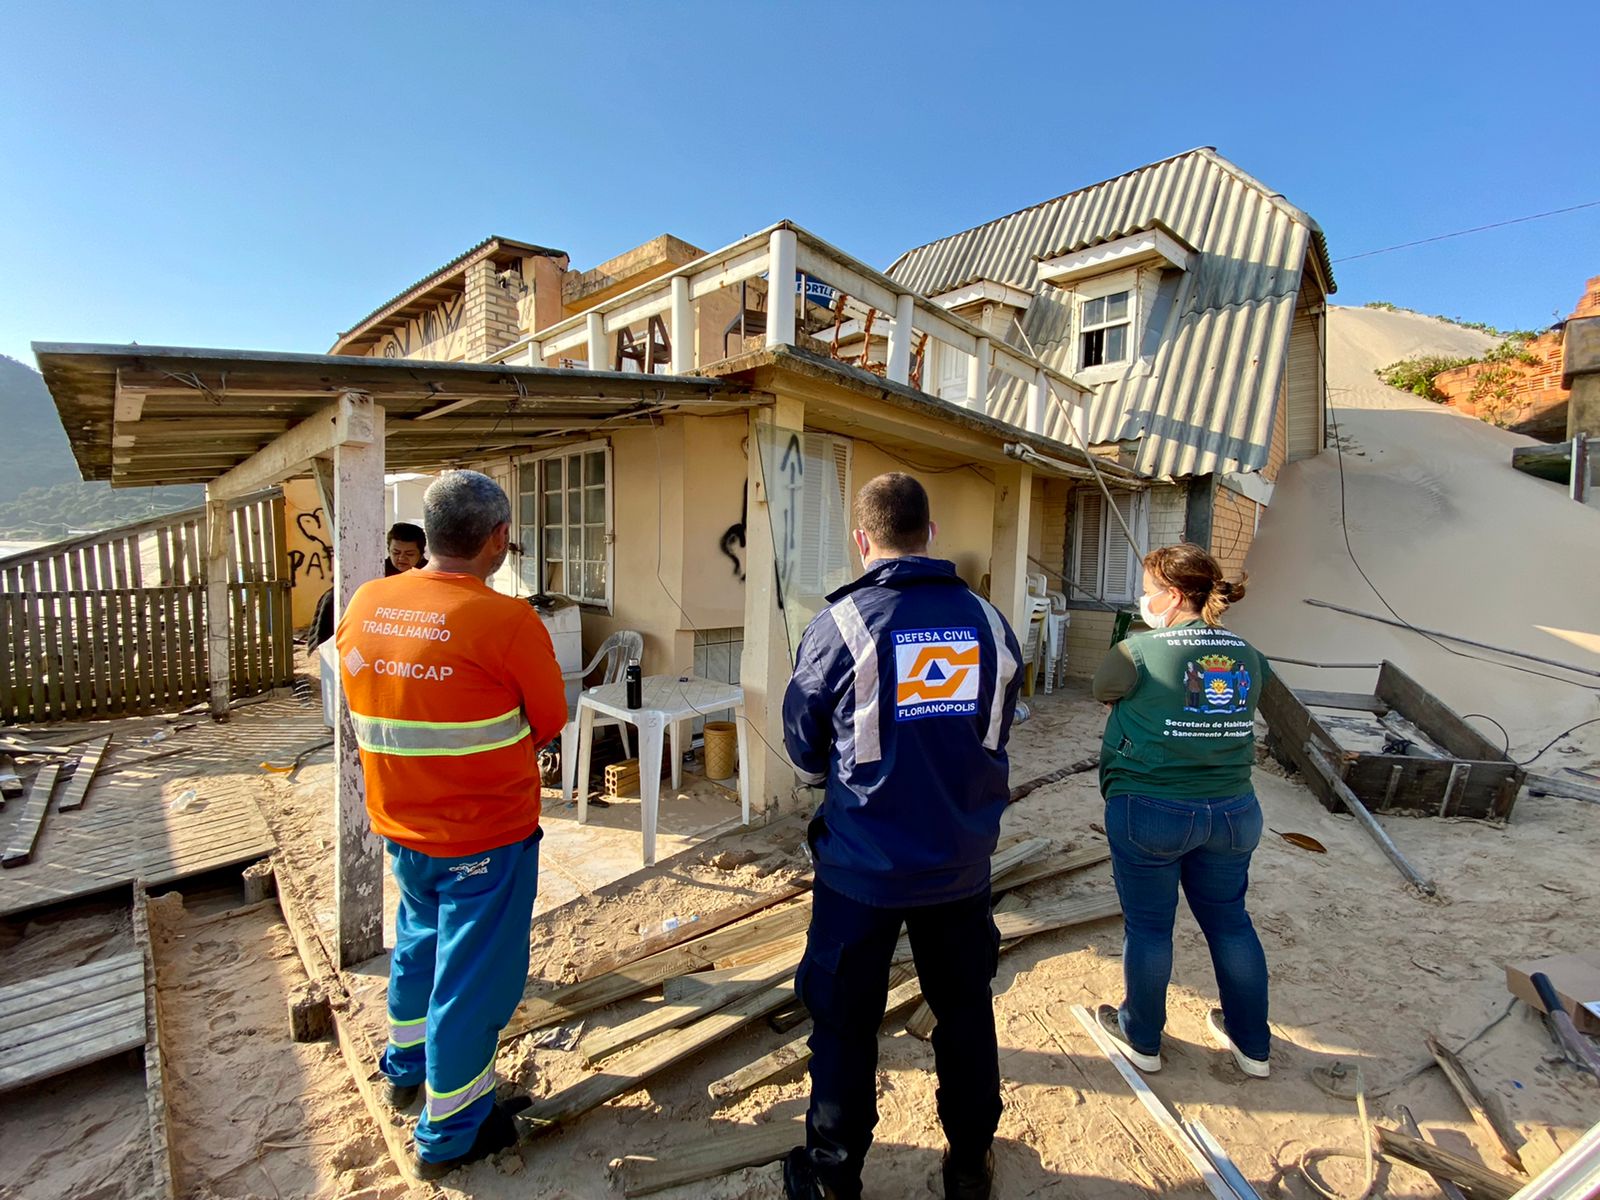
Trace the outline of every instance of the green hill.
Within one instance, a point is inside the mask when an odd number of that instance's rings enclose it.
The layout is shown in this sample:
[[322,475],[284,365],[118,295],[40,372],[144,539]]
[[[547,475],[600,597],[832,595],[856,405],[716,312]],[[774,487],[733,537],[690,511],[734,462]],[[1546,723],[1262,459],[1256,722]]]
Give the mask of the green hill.
[[199,504],[204,490],[196,486],[113,490],[107,482],[83,482],[44,381],[36,371],[10,357],[0,356],[0,453],[0,537],[46,541],[104,528]]

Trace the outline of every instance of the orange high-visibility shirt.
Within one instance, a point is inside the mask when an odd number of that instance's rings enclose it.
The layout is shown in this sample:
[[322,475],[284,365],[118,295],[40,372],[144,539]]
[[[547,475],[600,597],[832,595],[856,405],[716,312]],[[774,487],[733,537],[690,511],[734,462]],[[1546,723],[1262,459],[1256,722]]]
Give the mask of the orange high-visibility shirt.
[[541,812],[537,751],[558,735],[568,717],[564,686],[548,632],[531,605],[496,592],[474,576],[428,569],[370,581],[356,590],[339,622],[336,636],[342,682],[363,765],[367,807],[375,832],[403,846],[440,858],[468,855],[520,841],[535,832]]

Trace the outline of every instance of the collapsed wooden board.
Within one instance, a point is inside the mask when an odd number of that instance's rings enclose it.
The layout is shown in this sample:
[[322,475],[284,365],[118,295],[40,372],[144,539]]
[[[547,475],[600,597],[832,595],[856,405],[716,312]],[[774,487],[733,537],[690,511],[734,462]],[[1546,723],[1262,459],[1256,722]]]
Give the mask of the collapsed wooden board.
[[143,1046],[146,1037],[145,982],[142,954],[131,951],[0,989],[0,1092],[11,1090]]

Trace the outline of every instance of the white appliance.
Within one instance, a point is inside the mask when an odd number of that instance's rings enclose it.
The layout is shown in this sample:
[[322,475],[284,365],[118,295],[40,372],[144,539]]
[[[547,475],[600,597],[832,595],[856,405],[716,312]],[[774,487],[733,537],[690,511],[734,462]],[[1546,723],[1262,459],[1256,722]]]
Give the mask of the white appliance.
[[[529,602],[541,618],[551,639],[558,664],[564,674],[580,671],[584,665],[581,624],[581,609],[575,602],[565,597],[540,594],[529,598]],[[571,677],[566,683],[566,695],[569,712],[575,711],[583,680]]]

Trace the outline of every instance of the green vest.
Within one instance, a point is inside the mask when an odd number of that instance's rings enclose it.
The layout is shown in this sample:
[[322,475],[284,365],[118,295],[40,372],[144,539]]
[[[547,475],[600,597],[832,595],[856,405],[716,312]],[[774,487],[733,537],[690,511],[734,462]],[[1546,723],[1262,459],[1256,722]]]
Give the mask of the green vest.
[[1265,659],[1237,634],[1195,621],[1174,628],[1138,633],[1125,642],[1139,676],[1133,689],[1115,704],[1106,724],[1101,753],[1100,782],[1103,796],[1130,794],[1186,799],[1229,797],[1249,792],[1255,754],[1253,725],[1258,699],[1270,671]]

